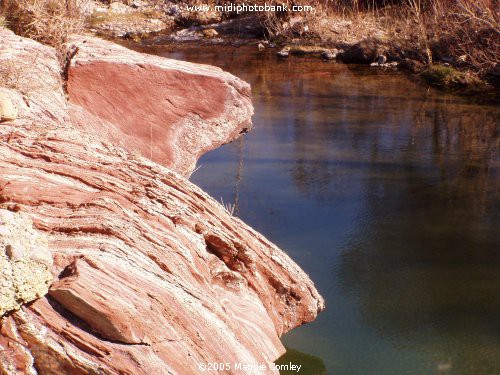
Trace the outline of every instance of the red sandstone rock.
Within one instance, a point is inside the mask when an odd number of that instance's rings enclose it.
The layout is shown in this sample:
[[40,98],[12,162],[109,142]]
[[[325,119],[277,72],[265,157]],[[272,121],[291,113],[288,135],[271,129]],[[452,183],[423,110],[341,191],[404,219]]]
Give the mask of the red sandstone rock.
[[[53,50],[0,29],[0,62],[13,58],[21,64],[38,55],[37,60],[27,65],[22,74],[37,78],[38,85],[22,94],[18,90],[10,90],[13,102],[19,109],[18,119],[0,125],[0,208],[24,212],[32,219],[37,230],[45,233],[53,256],[52,274],[56,280],[46,296],[0,320],[0,370],[8,374],[29,373],[52,374],[198,374],[198,363],[219,362],[268,363],[284,352],[279,335],[314,318],[325,305],[307,275],[281,250],[225,210],[221,205],[183,177],[168,169],[113,144],[109,128],[101,134],[99,126],[112,124],[125,132],[118,114],[124,103],[117,100],[95,110],[87,129],[81,121],[77,130],[68,114],[91,112],[93,100],[87,94],[90,86],[84,82],[86,63],[83,58],[75,60],[70,89],[74,104],[67,106],[58,76],[57,61]],[[210,124],[239,129],[239,113],[249,113],[248,86],[223,72],[202,66],[187,64],[191,73],[181,80],[202,90],[219,81],[213,76],[224,77],[226,107],[211,112],[202,102],[188,110],[170,106],[170,124],[185,124],[175,130],[184,141],[169,143],[172,165],[185,174],[194,163],[194,155],[188,163],[176,157],[178,151],[187,158],[188,147],[194,147],[192,154],[199,155],[204,148],[228,141],[233,134],[230,130],[212,133],[201,143],[191,141],[186,129],[193,129],[184,118],[200,107],[200,130],[190,136],[199,135]],[[108,56],[105,63],[95,63],[112,73],[112,58]],[[148,80],[158,68],[142,69]],[[232,91],[228,82],[241,85],[240,94]],[[227,92],[233,104],[240,102],[243,107],[229,108]],[[160,128],[161,116],[152,118]],[[211,78],[200,78],[212,72]]]
[[[250,86],[245,82],[215,67],[190,63],[137,53],[112,43],[95,38],[74,37],[67,49],[75,52],[68,70],[68,90],[70,102],[79,106],[94,116],[106,120],[110,130],[106,135],[107,140],[132,152],[136,152],[183,174],[188,174],[193,170],[197,160],[202,154],[232,140],[250,128],[253,111]],[[79,112],[71,111],[73,121],[78,127],[87,131],[91,128],[86,116]]]

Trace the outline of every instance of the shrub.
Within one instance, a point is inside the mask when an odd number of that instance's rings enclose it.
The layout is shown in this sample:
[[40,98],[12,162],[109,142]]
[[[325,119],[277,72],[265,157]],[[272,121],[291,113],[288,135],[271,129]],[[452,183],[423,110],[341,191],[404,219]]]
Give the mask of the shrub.
[[467,68],[483,75],[500,65],[500,35],[499,2],[495,0],[326,0],[286,0],[287,4],[307,4],[315,7],[316,13],[287,13],[279,14],[271,13],[263,15],[263,22],[272,36],[296,37],[301,35],[307,24],[308,35],[324,41],[334,32],[340,42],[343,34],[340,27],[333,28],[334,24],[342,24],[342,20],[349,21],[348,31],[360,37],[370,35],[370,31],[378,28],[386,40],[390,41],[408,51],[417,51],[430,65],[435,60],[443,59],[459,68]]
[[83,28],[83,21],[79,14],[77,0],[4,0],[1,11],[3,16],[7,21],[11,29],[20,35],[34,39],[42,43],[54,46],[58,46],[67,41],[67,35],[80,32]]
[[495,7],[493,2],[489,0],[455,0],[451,8],[447,7],[444,0],[436,0],[436,8],[442,19],[435,19],[434,26],[437,32],[436,38],[439,51],[444,52],[455,59],[456,63],[473,69],[481,73],[492,71],[499,62],[500,42],[500,28],[498,16],[498,2]]

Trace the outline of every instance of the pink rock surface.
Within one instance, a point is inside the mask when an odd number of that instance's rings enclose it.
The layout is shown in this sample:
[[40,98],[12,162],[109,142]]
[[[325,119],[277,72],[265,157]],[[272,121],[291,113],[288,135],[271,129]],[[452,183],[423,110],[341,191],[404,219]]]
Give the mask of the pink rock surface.
[[[224,209],[221,205],[179,174],[111,143],[109,128],[100,133],[100,126],[115,125],[111,111],[104,121],[97,112],[89,116],[91,128],[74,125],[69,113],[88,113],[92,107],[82,108],[76,98],[68,107],[61,87],[58,64],[53,50],[0,29],[0,62],[12,57],[21,62],[39,56],[22,74],[35,76],[41,85],[23,95],[17,89],[10,89],[12,99],[19,108],[18,119],[0,125],[0,208],[27,213],[37,229],[46,235],[53,258],[52,274],[55,280],[46,296],[0,319],[0,371],[8,374],[29,373],[54,374],[196,374],[200,363],[220,362],[269,363],[285,352],[278,336],[297,326],[314,319],[325,306],[309,278],[285,253]],[[213,145],[228,141],[229,130],[209,137]],[[214,69],[189,64],[190,71],[203,73]],[[177,169],[184,174],[194,162],[184,163],[178,160]],[[173,143],[172,150],[187,153],[187,144]],[[244,89],[239,97],[235,95],[232,100],[248,103]],[[71,90],[85,96],[73,78]],[[206,112],[207,121],[218,121],[215,112]],[[195,141],[193,155],[202,152]],[[239,124],[233,121],[228,127],[239,129]],[[218,71],[227,80],[231,76]],[[113,65],[109,55],[106,64]]]
[[[250,128],[253,111],[250,86],[238,78],[215,67],[190,63],[137,53],[115,44],[94,38],[74,37],[68,45],[68,50],[76,52],[68,69],[68,92],[70,101],[98,118],[106,120],[111,131],[107,133],[107,140],[132,152],[136,152],[185,175],[193,170],[197,160],[202,154],[236,137]],[[75,125],[88,131],[90,126],[80,112],[71,112]]]

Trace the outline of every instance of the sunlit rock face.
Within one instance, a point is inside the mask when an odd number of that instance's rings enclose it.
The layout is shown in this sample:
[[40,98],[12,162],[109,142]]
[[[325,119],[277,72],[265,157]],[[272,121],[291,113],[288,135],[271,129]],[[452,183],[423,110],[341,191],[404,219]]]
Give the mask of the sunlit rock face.
[[[196,64],[137,53],[109,42],[94,38],[74,37],[68,45],[68,50],[72,58],[67,70],[69,100],[81,108],[71,111],[74,124],[81,129],[94,132],[129,151],[138,153],[185,175],[192,171],[199,156],[249,130],[253,112],[250,85],[217,67]],[[104,127],[103,122],[87,121],[88,116],[106,120]]]
[[[106,126],[113,125],[118,133],[122,129],[112,116],[113,111],[120,112],[122,103],[110,102],[109,116],[96,110],[91,116],[75,119],[74,113],[91,113],[92,106],[86,102],[85,80],[79,76],[77,59],[74,63],[75,72],[69,72],[73,104],[67,104],[61,82],[55,51],[0,29],[0,61],[9,58],[24,66],[20,77],[30,77],[31,86],[10,88],[10,96],[19,111],[17,120],[0,124],[0,208],[12,212],[19,212],[32,220],[35,230],[45,236],[53,263],[50,268],[54,280],[47,295],[0,318],[0,370],[8,374],[29,373],[52,374],[195,374],[200,363],[215,362],[267,363],[274,360],[285,351],[278,337],[290,329],[314,319],[325,305],[307,275],[281,250],[229,213],[217,202],[178,173],[187,173],[202,150],[195,141],[171,145],[173,154],[194,148],[189,162],[172,159],[174,171],[111,142],[113,134]],[[231,124],[235,132],[210,133],[211,146],[229,141],[240,129],[238,120]],[[226,108],[222,113],[238,112],[237,101],[249,112],[246,88],[240,94],[232,93],[235,108]],[[197,131],[203,137],[205,126],[215,126],[219,118],[215,112],[209,114],[200,112],[199,116],[206,119]],[[211,68],[189,64],[195,87],[197,71],[202,75]],[[176,124],[187,124],[183,114],[170,107]],[[108,60],[105,64],[111,64],[111,55],[99,60],[99,51],[95,49],[95,61]],[[218,74],[230,80],[230,76],[217,70]],[[81,56],[81,70],[87,64]],[[151,72],[145,68],[145,81]],[[188,85],[192,82],[185,76],[183,81]],[[232,77],[245,88],[246,84]]]

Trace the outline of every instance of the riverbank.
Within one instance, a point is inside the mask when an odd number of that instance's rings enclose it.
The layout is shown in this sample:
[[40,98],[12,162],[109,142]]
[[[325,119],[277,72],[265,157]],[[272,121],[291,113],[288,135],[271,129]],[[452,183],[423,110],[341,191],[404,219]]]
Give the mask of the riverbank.
[[[291,55],[312,55],[324,60],[370,65],[374,68],[404,70],[414,74],[427,84],[464,94],[495,96],[500,86],[499,43],[500,28],[495,5],[487,0],[482,0],[473,5],[460,0],[452,4],[446,0],[426,0],[382,6],[374,2],[369,6],[360,1],[357,7],[326,7],[316,3],[310,3],[314,11],[289,13],[253,12],[239,14],[229,11],[216,11],[212,9],[190,8],[191,3],[156,2],[151,0],[131,1],[68,0],[65,7],[55,12],[59,23],[52,22],[48,32],[54,34],[55,39],[64,39],[64,32],[85,31],[108,38],[155,46],[174,43],[214,44],[239,46],[250,44],[261,50],[274,47],[279,58],[287,58]],[[47,39],[43,16],[35,15],[47,13],[44,7],[30,10],[27,4],[22,10],[32,14],[36,21],[15,16],[15,11],[4,6],[6,24],[18,25],[34,38]],[[73,21],[70,26],[62,20],[71,14]]]

